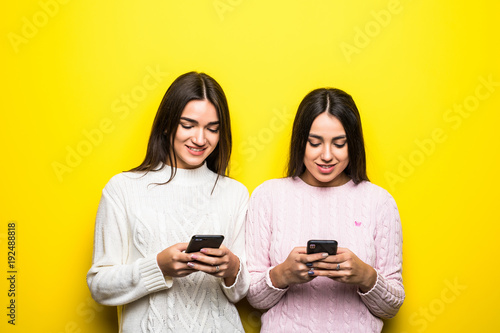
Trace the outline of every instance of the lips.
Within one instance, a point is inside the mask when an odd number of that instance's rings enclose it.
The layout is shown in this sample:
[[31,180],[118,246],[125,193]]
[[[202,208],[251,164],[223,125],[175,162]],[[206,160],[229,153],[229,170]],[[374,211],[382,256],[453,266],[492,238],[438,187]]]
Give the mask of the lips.
[[334,170],[335,164],[316,164],[318,168],[318,169],[321,173],[328,174],[332,172]]
[[204,151],[208,148],[204,147],[203,148],[188,146],[186,145],[188,152],[189,152],[193,155],[198,156],[203,155]]

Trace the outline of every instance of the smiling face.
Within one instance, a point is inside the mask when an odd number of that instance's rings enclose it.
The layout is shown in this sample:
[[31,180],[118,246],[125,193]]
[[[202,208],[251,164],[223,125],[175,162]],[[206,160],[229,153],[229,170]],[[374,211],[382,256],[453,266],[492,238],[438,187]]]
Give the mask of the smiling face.
[[219,141],[219,120],[217,112],[213,104],[206,100],[193,100],[187,103],[182,113],[176,134],[173,141],[173,147],[177,160],[177,167],[183,169],[192,169],[201,166],[209,155],[213,152]]
[[350,178],[344,172],[349,162],[348,150],[346,134],[344,128],[339,120],[327,112],[323,112],[314,119],[310,129],[304,155],[304,164],[306,169],[300,178],[309,185],[324,187],[339,186],[348,182]]

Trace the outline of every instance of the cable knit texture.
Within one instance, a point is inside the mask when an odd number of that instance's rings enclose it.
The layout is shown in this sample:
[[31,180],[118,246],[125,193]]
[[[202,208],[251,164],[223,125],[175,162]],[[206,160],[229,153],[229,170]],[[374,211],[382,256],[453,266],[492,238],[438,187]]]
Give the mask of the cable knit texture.
[[[299,179],[285,178],[267,181],[254,190],[250,202],[246,225],[248,267],[251,278],[250,290],[247,297],[251,305],[257,308],[269,310],[262,315],[262,332],[380,332],[383,325],[382,318],[389,318],[395,315],[402,304],[405,296],[402,280],[402,230],[396,203],[387,191],[369,182],[363,182],[357,185],[350,181],[344,185],[336,187],[313,187]],[[317,277],[308,283],[293,285],[286,289],[279,289],[272,286],[269,274],[270,269],[286,260],[291,250],[297,246],[306,246],[308,239],[336,239],[340,247],[348,248],[377,271],[377,282],[371,290],[363,294],[355,286],[334,281],[325,277]]]
[[[220,177],[214,190],[216,175],[204,165],[194,170],[178,169],[175,178],[169,183],[161,186],[170,176],[171,168],[167,166],[161,170],[145,174],[126,172],[114,176],[104,188],[96,217],[93,264],[87,275],[87,283],[94,299],[102,304],[118,306],[121,333],[134,332],[244,332],[235,304],[246,295],[250,280],[245,262],[245,217],[248,199],[248,191],[242,184],[226,177]],[[223,280],[201,272],[196,272],[182,278],[164,277],[156,261],[157,254],[166,248],[180,242],[188,242],[193,234],[224,234],[224,243],[240,260],[240,270],[233,286],[225,286]]]

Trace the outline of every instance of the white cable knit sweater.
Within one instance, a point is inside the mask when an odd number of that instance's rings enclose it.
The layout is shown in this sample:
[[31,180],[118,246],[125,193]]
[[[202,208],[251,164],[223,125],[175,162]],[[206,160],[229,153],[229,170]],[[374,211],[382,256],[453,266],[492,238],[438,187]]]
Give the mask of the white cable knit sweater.
[[[192,170],[178,169],[175,178],[167,185],[154,185],[168,181],[171,167],[145,174],[126,172],[114,176],[104,188],[96,217],[93,264],[87,275],[87,282],[92,295],[97,302],[107,305],[118,306],[121,333],[157,332],[244,332],[236,307],[232,304],[243,298],[248,291],[249,277],[245,262],[245,249],[244,222],[248,199],[248,191],[241,183],[226,177],[220,177],[212,193],[217,175],[204,166]],[[157,264],[156,257],[159,252],[176,243],[189,241],[193,234],[221,234],[225,236],[224,244],[240,258],[240,269],[234,285],[226,287],[223,280],[198,271],[183,278],[164,277]]]
[[[254,307],[268,310],[262,317],[262,332],[380,332],[383,325],[381,318],[390,318],[396,314],[405,297],[402,281],[402,233],[398,210],[394,200],[387,191],[369,182],[362,182],[356,186],[352,181],[337,187],[316,187],[308,185],[299,178],[285,178],[267,181],[254,190],[249,206],[246,229],[248,266],[251,277],[251,285],[247,298]],[[355,285],[344,284],[325,277],[317,277],[308,283],[293,285],[286,289],[274,288],[268,274],[271,268],[285,261],[292,249],[298,246],[306,246],[308,239],[336,239],[340,247],[347,248],[377,271],[376,285],[366,293],[360,293]]]

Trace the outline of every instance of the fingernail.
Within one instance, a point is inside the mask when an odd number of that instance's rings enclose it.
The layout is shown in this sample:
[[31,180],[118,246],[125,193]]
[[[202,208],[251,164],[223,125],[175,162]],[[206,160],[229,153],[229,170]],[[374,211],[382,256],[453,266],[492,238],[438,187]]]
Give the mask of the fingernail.
[[313,264],[309,262],[308,261],[305,265],[308,267],[312,267]]
[[312,276],[313,274],[314,276],[314,272],[315,271],[312,270],[308,271],[308,275]]
[[188,262],[187,265],[188,267],[193,268],[194,267],[194,263],[190,262]]
[[208,251],[204,248],[200,250],[200,252],[205,253]]
[[323,252],[322,257],[328,257],[329,254],[328,253],[324,253]]
[[199,258],[195,255],[191,255],[191,259],[193,260],[197,260]]

